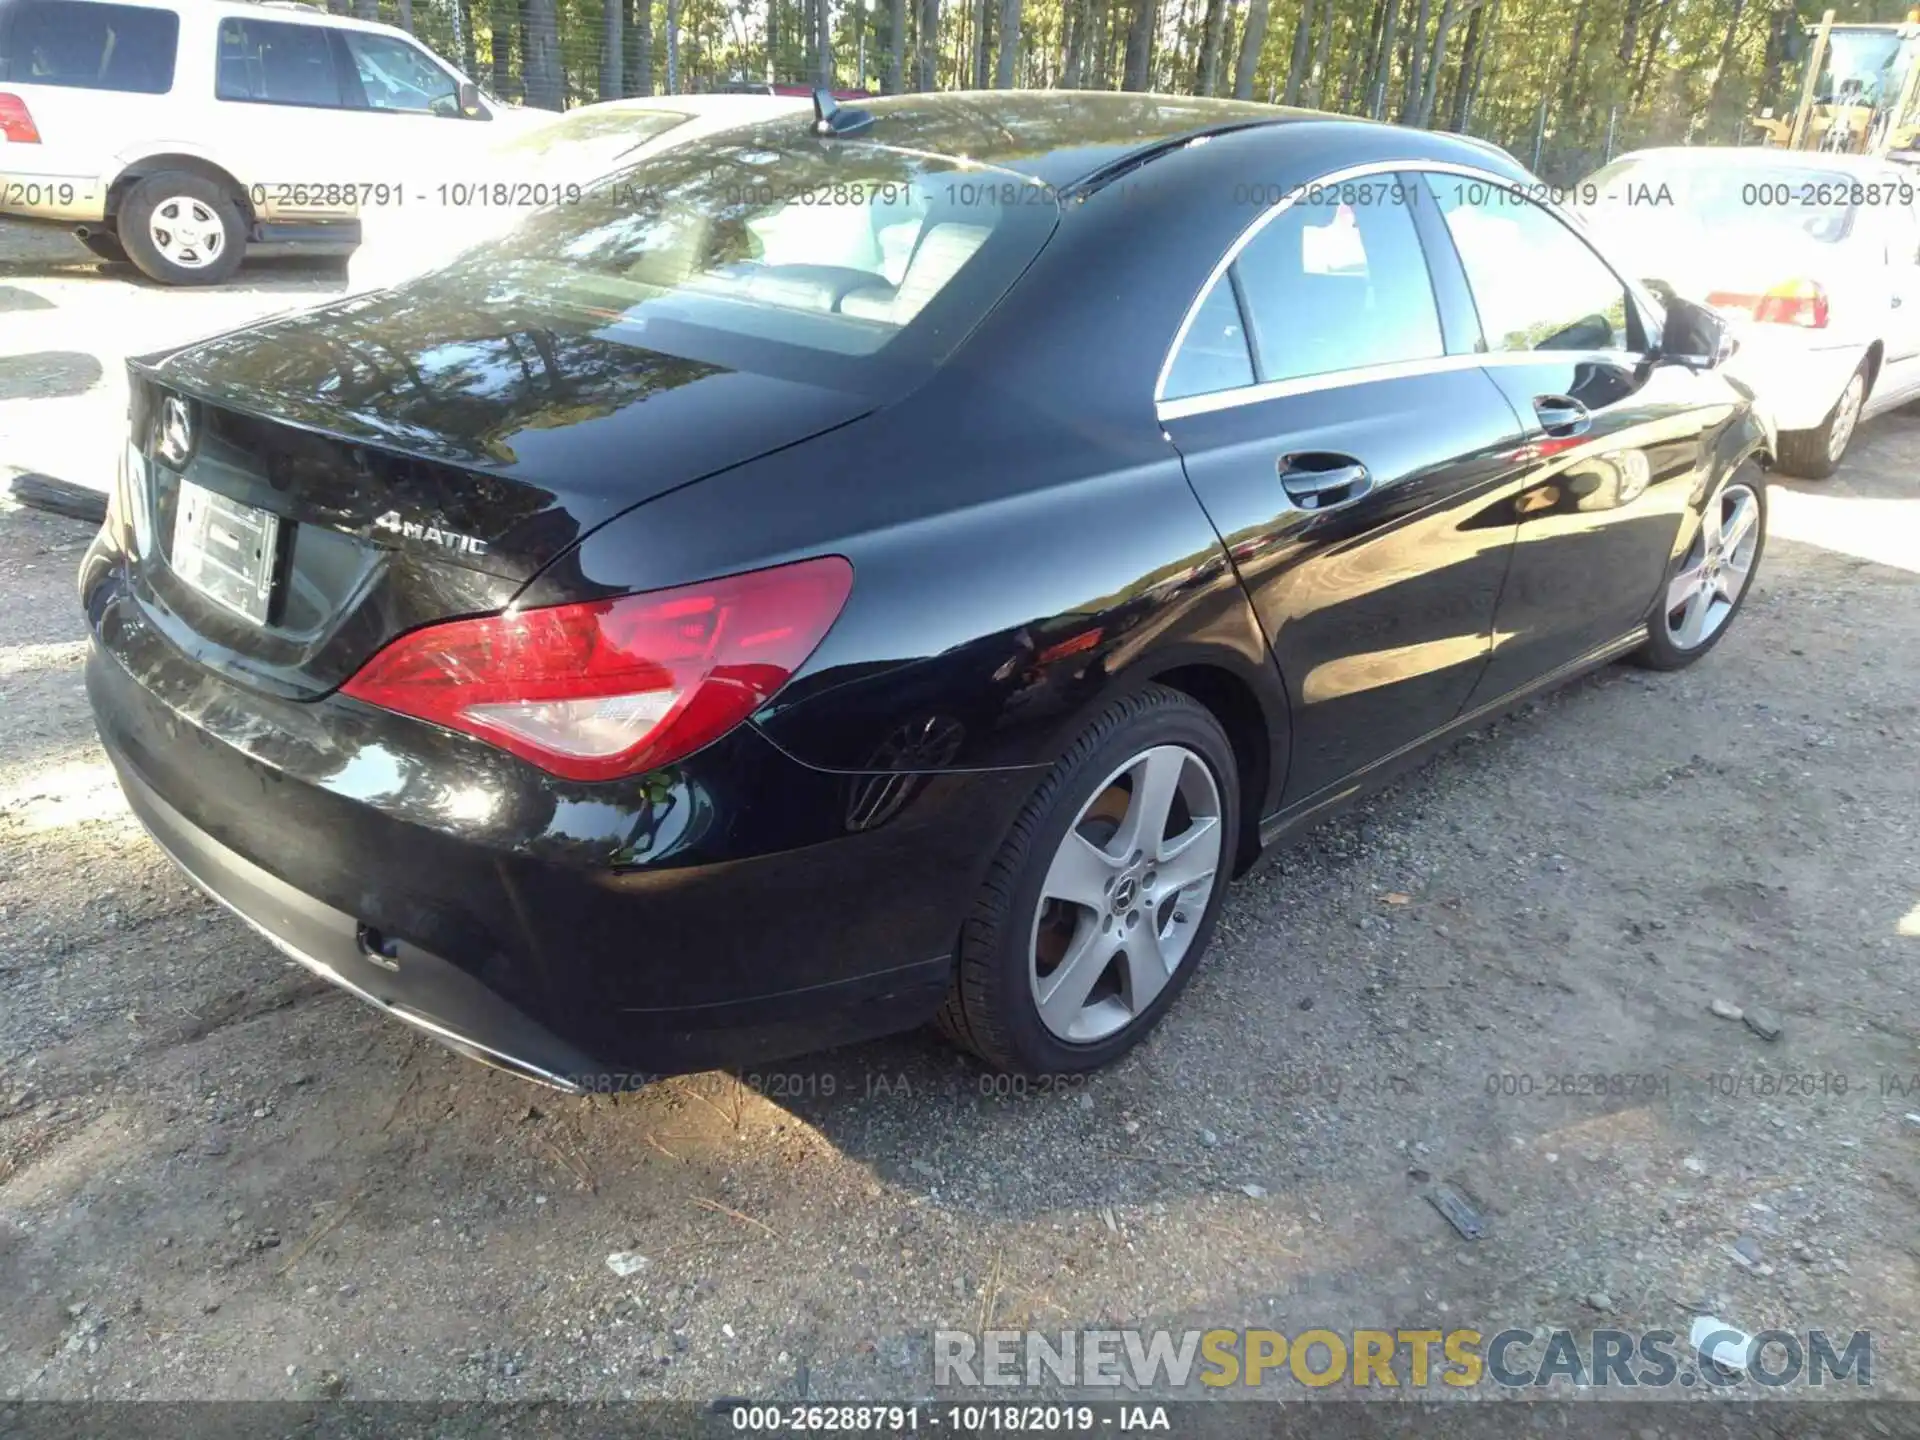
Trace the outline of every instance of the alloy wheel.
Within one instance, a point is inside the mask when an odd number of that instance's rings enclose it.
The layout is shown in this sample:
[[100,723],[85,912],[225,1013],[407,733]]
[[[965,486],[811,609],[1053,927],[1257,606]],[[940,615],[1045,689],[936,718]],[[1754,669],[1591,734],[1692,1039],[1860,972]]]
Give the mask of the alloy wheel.
[[1674,646],[1682,651],[1695,649],[1709,641],[1725,624],[1749,582],[1760,537],[1760,499],[1750,485],[1744,482],[1728,483],[1708,505],[1700,527],[1687,554],[1669,582],[1665,610],[1668,635]]
[[1830,426],[1827,445],[1828,459],[1837,464],[1846,449],[1855,430],[1864,404],[1865,376],[1856,370],[1836,405],[1834,416]]
[[185,269],[202,269],[216,262],[226,245],[226,232],[220,217],[208,203],[189,195],[176,195],[154,206],[148,221],[149,235],[155,247],[166,260]]
[[1061,1040],[1083,1044],[1103,1040],[1143,1015],[1184,962],[1219,878],[1224,845],[1219,784],[1204,759],[1179,744],[1146,749],[1115,770],[1086,803],[1060,843],[1042,885],[1029,946],[1029,970],[1034,1001],[1045,1028]]

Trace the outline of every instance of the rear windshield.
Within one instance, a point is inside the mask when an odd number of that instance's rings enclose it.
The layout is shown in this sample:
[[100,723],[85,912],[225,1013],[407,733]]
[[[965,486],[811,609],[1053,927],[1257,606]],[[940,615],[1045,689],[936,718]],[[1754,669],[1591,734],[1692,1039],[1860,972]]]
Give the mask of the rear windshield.
[[1857,202],[1886,203],[1887,181],[1876,182],[1869,176],[1790,165],[1700,164],[1627,159],[1608,165],[1585,180],[1577,191],[1594,196],[1587,213],[1612,223],[1631,223],[1646,230],[1671,230],[1723,236],[1731,234],[1836,243],[1850,233]]
[[939,364],[1007,290],[1053,231],[1059,210],[1050,190],[1025,175],[900,149],[863,137],[815,138],[808,117],[792,117],[705,136],[656,154],[591,185],[580,200],[543,211],[417,283],[448,297],[486,295],[491,303],[554,326],[591,328],[597,338],[733,368],[870,392],[888,391]]
[[172,88],[179,23],[175,12],[150,7],[92,3],[82,0],[18,0],[0,4],[0,81],[136,93],[163,94]]

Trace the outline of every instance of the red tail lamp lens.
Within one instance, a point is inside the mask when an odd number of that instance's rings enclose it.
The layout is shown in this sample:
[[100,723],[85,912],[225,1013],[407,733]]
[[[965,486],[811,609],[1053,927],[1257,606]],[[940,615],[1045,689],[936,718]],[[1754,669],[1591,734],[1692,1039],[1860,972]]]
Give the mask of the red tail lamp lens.
[[485,739],[559,776],[582,781],[604,780],[660,767],[702,748],[738,725],[778,691],[825,637],[851,593],[852,567],[841,557],[831,556],[667,590],[443,623],[400,637],[373,656],[341,691],[355,699]]

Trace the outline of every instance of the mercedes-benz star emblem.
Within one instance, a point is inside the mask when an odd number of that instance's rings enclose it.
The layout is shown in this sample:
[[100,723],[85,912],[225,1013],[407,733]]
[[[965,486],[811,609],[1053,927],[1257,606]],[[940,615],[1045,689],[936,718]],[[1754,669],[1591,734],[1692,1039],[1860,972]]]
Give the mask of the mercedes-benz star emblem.
[[194,438],[192,416],[187,402],[179,397],[168,396],[163,403],[157,449],[159,458],[174,470],[183,470],[193,453]]

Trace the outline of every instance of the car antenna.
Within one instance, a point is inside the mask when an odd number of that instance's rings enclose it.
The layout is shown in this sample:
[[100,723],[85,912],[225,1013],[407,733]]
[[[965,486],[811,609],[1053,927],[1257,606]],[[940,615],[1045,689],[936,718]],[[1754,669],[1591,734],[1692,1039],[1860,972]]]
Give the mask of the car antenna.
[[830,89],[818,86],[811,92],[815,112],[814,133],[822,137],[837,137],[854,133],[871,125],[875,117],[869,111],[839,106]]

